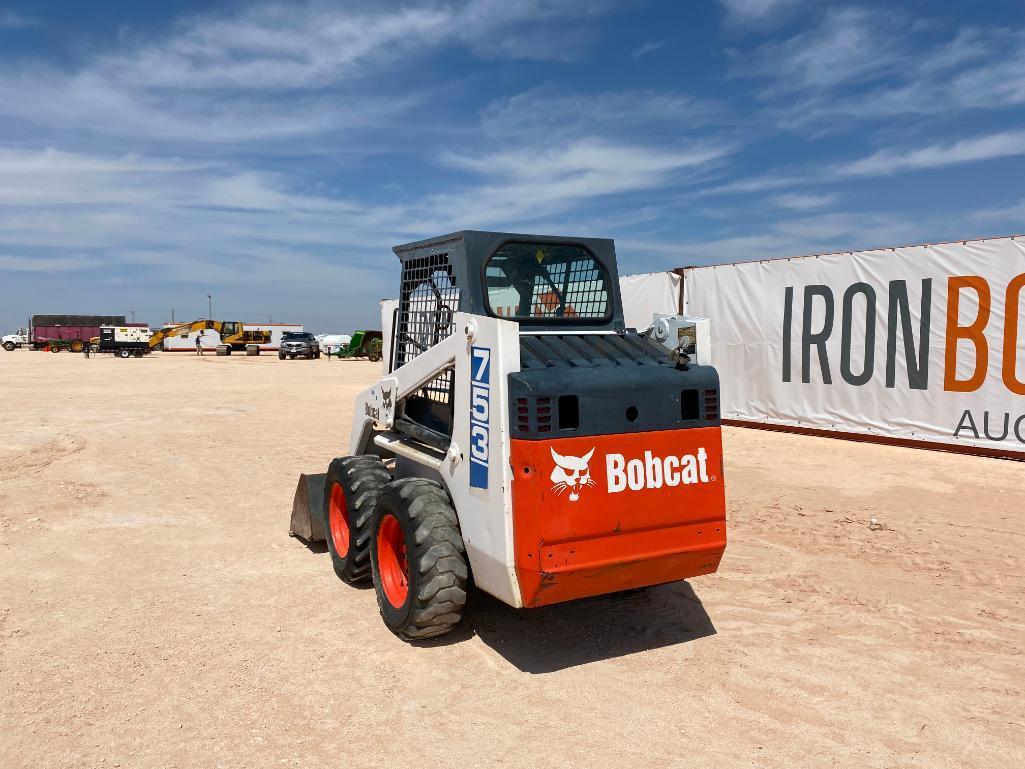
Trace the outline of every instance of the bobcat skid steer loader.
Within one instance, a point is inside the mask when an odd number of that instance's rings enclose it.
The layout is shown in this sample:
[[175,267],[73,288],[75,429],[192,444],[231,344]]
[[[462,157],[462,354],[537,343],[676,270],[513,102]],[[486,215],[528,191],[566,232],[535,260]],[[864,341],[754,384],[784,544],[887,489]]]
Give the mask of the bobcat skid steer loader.
[[660,339],[624,327],[613,241],[465,231],[394,248],[402,266],[399,304],[388,346],[387,375],[357,397],[348,455],[332,460],[325,478],[323,510],[325,537],[336,574],[349,583],[372,579],[384,623],[404,640],[442,635],[460,622],[469,583],[514,607],[532,607],[709,574],[716,570],[727,544],[717,374],[697,340],[707,339],[707,321],[660,316]]

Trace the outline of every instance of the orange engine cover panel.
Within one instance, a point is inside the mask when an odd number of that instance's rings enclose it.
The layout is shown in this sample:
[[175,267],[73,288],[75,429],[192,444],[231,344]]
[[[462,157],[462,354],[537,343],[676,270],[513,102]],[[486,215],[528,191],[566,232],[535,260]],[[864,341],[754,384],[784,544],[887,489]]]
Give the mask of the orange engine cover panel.
[[513,470],[512,500],[516,567],[524,606],[537,606],[714,573],[726,546],[725,503],[720,428],[712,427],[628,434],[566,438],[549,441],[512,440],[511,458]]

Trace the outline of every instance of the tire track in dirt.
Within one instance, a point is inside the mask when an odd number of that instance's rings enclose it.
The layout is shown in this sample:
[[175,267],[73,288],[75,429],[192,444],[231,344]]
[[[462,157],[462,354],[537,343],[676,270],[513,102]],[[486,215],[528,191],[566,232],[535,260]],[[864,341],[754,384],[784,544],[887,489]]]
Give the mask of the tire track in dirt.
[[81,452],[85,449],[87,442],[79,436],[67,435],[62,435],[17,453],[0,461],[0,479],[8,479],[13,478],[26,471],[44,469],[54,463]]

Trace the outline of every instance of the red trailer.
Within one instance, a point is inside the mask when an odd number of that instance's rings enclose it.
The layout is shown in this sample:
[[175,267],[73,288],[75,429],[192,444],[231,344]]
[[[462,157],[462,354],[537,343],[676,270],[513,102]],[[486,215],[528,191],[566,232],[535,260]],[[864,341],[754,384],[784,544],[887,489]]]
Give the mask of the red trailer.
[[69,350],[73,352],[82,352],[91,338],[100,336],[100,326],[121,326],[141,324],[126,324],[125,316],[73,315],[36,315],[32,317],[29,333],[29,348],[36,350],[48,350],[55,352],[62,350]]

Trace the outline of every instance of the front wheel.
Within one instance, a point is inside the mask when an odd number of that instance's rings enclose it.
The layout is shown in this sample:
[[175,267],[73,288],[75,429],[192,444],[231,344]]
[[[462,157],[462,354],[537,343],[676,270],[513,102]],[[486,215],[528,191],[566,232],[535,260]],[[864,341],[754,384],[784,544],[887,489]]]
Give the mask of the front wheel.
[[7,352],[11,352],[16,349],[16,345],[12,342],[8,341],[3,343],[3,347]]
[[118,351],[118,356],[124,359],[128,359],[131,355],[131,351],[127,349],[122,349]]
[[384,622],[393,633],[406,640],[417,640],[441,635],[450,631],[459,623],[467,596],[468,567],[456,513],[446,492],[437,482],[419,478],[405,478],[388,483],[381,492],[374,515],[371,563],[378,604]]
[[336,575],[348,584],[357,583],[370,577],[371,526],[374,512],[381,489],[390,481],[390,474],[380,458],[374,455],[338,457],[331,462],[325,479],[324,498],[324,525],[329,552]]

